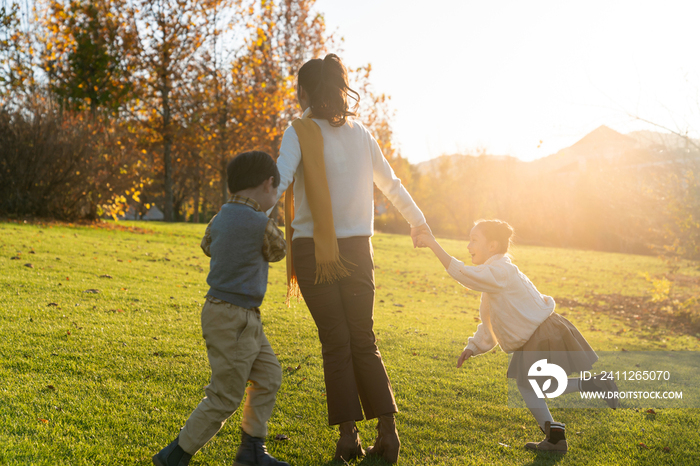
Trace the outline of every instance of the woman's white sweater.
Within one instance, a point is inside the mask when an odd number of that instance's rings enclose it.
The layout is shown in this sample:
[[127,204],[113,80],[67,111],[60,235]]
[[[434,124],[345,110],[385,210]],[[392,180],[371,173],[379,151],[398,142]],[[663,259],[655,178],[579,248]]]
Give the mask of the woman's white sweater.
[[[323,137],[326,174],[331,200],[335,230],[338,238],[358,236],[371,236],[373,232],[374,211],[373,182],[399,211],[412,227],[424,224],[425,218],[384,157],[377,142],[365,127],[357,121],[349,120],[341,127],[333,127],[325,119],[313,119],[319,125]],[[306,183],[315,182],[304,178],[300,146],[296,132],[291,125],[284,133],[277,165],[282,179],[277,191],[281,195],[294,179],[295,217],[292,223],[294,238],[313,238],[313,222],[305,190]]]

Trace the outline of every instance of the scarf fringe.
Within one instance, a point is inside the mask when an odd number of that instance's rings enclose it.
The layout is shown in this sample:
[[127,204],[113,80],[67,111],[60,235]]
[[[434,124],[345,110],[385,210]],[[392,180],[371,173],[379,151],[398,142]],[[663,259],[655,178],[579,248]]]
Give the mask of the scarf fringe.
[[353,267],[357,265],[340,256],[336,260],[329,262],[316,264],[316,273],[315,284],[332,283],[346,277],[351,276],[352,270],[342,263],[345,262]]
[[285,303],[287,307],[291,307],[291,299],[295,297],[298,303],[302,298],[301,292],[299,287],[298,282],[296,275],[293,275],[290,280],[288,280],[287,286],[287,290],[286,299]]

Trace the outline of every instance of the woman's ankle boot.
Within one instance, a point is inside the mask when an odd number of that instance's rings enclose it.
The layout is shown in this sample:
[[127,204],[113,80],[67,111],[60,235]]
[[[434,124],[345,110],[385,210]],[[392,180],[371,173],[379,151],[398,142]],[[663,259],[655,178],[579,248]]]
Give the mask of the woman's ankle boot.
[[335,460],[349,461],[357,457],[365,455],[359,436],[359,432],[354,421],[350,421],[339,424],[340,437],[336,445]]
[[397,463],[400,449],[400,442],[396,428],[394,413],[391,414],[381,415],[378,420],[377,427],[378,434],[374,446],[367,450],[367,456],[379,456],[389,463]]

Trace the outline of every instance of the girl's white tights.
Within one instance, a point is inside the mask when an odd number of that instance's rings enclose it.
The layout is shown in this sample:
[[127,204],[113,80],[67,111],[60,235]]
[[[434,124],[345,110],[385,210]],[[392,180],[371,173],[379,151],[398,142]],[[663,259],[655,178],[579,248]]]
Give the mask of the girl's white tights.
[[[526,405],[533,415],[541,429],[544,430],[545,425],[545,421],[554,422],[545,400],[542,398],[538,398],[531,386],[529,385],[518,384],[518,388],[524,400]],[[564,394],[576,392],[580,391],[580,378],[569,378]]]

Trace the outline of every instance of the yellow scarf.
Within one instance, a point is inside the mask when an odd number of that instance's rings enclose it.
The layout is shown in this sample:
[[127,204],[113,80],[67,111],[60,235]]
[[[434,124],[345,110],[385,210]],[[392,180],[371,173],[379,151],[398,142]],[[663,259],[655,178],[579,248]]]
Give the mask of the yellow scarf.
[[[319,126],[312,119],[312,114],[306,117],[293,121],[292,125],[296,131],[300,144],[305,182],[305,190],[314,225],[313,237],[315,246],[316,270],[315,284],[324,283],[330,283],[350,275],[350,270],[344,265],[343,261],[351,263],[340,256],[333,220],[331,200],[326,174],[324,155],[323,137]],[[290,245],[294,230],[291,226],[294,215],[293,182],[285,192],[285,228],[287,241]],[[287,282],[288,286],[287,304],[292,296],[299,298],[300,294],[290,246],[287,255]]]

